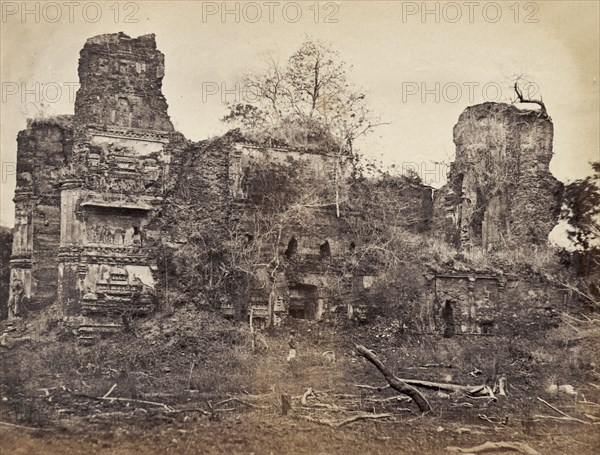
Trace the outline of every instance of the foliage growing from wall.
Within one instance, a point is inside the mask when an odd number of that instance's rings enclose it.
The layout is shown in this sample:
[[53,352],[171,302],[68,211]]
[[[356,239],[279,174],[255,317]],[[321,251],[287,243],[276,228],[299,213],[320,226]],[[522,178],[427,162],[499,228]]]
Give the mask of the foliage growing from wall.
[[347,76],[350,68],[340,57],[339,53],[327,44],[317,40],[307,39],[282,67],[272,58],[268,58],[266,70],[245,75],[241,82],[248,95],[244,102],[231,104],[228,113],[223,120],[241,127],[246,135],[259,142],[273,144],[281,143],[292,146],[332,150],[352,154],[355,140],[371,131],[380,123],[367,106],[365,94],[351,85]]
[[13,238],[12,231],[9,229],[4,227],[0,227],[0,302],[3,302],[0,306],[0,319],[7,317],[7,306],[9,298],[9,287],[10,273],[9,264],[12,247],[12,242]]
[[567,232],[568,237],[575,246],[574,251],[570,252],[570,261],[574,264],[577,274],[581,277],[579,284],[587,295],[593,295],[596,299],[600,298],[600,286],[597,281],[600,274],[600,162],[592,163],[593,174],[583,179],[577,180],[566,186],[564,195],[563,216],[567,221],[569,225]]
[[238,316],[245,313],[249,294],[252,289],[260,289],[272,284],[274,275],[281,267],[280,261],[283,233],[293,226],[301,226],[311,222],[311,210],[335,206],[335,195],[328,180],[313,175],[308,162],[291,158],[281,163],[271,159],[268,154],[252,159],[243,176],[245,199],[232,204],[229,198],[229,188],[225,186],[222,205],[216,205],[213,211],[206,211],[206,178],[194,171],[196,162],[202,163],[209,156],[221,156],[226,165],[230,144],[225,140],[208,142],[188,152],[189,156],[182,161],[181,171],[162,220],[164,227],[178,243],[172,254],[172,262],[178,288],[182,293],[182,299],[192,299],[200,303],[207,303],[216,308],[222,305],[233,305]]

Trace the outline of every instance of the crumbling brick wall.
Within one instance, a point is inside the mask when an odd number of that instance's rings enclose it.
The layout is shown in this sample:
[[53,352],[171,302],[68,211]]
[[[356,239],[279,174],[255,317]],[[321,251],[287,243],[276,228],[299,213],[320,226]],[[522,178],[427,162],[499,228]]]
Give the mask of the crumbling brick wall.
[[172,131],[173,127],[167,112],[168,105],[162,91],[162,81],[164,74],[164,56],[156,47],[155,36],[151,34],[133,38],[121,33],[101,35],[88,39],[80,53],[79,70],[80,88],[77,93],[75,104],[75,116],[78,124],[113,125],[118,127],[146,129],[164,131]]
[[[22,282],[28,311],[59,301],[67,315],[77,316],[84,310],[101,312],[104,302],[98,292],[114,285],[127,292],[156,284],[158,294],[169,286],[167,256],[201,235],[215,252],[231,247],[232,230],[252,232],[253,209],[245,184],[260,156],[272,163],[307,162],[306,173],[328,182],[329,191],[336,181],[338,194],[328,193],[328,204],[318,204],[282,227],[278,242],[266,248],[257,276],[270,285],[243,295],[253,304],[286,310],[292,300],[309,302],[311,318],[343,302],[364,305],[380,264],[368,254],[353,255],[361,245],[360,222],[398,223],[398,227],[417,233],[439,232],[458,246],[506,247],[515,242],[543,243],[557,218],[561,186],[547,170],[552,154],[552,122],[538,111],[522,111],[510,105],[488,103],[466,109],[453,131],[458,154],[451,168],[448,184],[432,197],[432,188],[400,178],[382,182],[384,188],[349,182],[350,162],[318,149],[296,149],[284,146],[266,147],[250,142],[233,132],[220,138],[194,143],[173,130],[162,89],[165,62],[152,34],[135,38],[119,33],[91,37],[80,52],[79,71],[81,86],[77,93],[74,115],[31,122],[18,138],[16,212],[10,282]],[[375,213],[353,207],[353,199],[368,203],[370,195],[364,191],[369,186],[377,198],[377,220],[366,219]],[[280,262],[272,274],[265,271],[274,250]],[[127,306],[127,296],[120,300],[114,295],[110,303],[119,311]],[[293,254],[287,254],[293,238],[296,242]],[[337,213],[335,201],[341,204],[341,217]]]
[[21,314],[53,304],[57,295],[57,270],[58,266],[56,252],[60,243],[60,214],[61,204],[59,186],[66,167],[70,164],[73,141],[72,120],[71,116],[61,116],[53,118],[29,121],[27,129],[20,132],[17,139],[17,188],[15,194],[15,224],[11,265],[11,283],[13,288],[23,286],[20,309]]

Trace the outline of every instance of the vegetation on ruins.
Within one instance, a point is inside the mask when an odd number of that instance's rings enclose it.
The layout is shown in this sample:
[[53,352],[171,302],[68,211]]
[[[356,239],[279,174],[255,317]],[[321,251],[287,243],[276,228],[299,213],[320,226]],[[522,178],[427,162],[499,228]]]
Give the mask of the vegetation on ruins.
[[[520,101],[539,104],[545,116],[505,104],[487,103],[466,109],[454,132],[458,152],[453,176],[443,193],[442,221],[450,221],[452,233],[467,234],[467,241],[449,242],[433,227],[435,193],[413,172],[404,175],[358,158],[354,141],[377,126],[363,94],[347,83],[347,66],[333,49],[317,41],[307,40],[282,68],[270,59],[267,71],[246,76],[245,83],[255,91],[254,103],[233,105],[226,120],[241,128],[221,137],[195,143],[174,132],[159,138],[169,156],[169,175],[154,188],[160,196],[152,207],[132,204],[140,194],[107,188],[98,206],[108,224],[132,210],[153,215],[142,228],[156,286],[158,310],[137,318],[118,307],[101,315],[97,327],[115,329],[108,337],[82,337],[79,329],[92,318],[77,309],[86,296],[71,282],[74,298],[66,304],[52,302],[28,316],[2,321],[0,344],[0,432],[9,434],[9,445],[36,454],[35,443],[60,453],[75,440],[91,452],[262,453],[272,448],[279,453],[336,453],[348,446],[356,453],[433,453],[514,450],[528,454],[583,452],[597,444],[599,372],[597,300],[599,188],[600,164],[593,165],[597,175],[573,183],[565,189],[565,212],[577,250],[570,256],[547,244],[545,237],[555,214],[542,211],[554,207],[562,187],[549,173],[552,125],[539,101],[525,99],[515,86]],[[318,289],[316,300],[326,301],[327,312],[292,314],[290,293],[302,286]],[[527,235],[487,248],[482,244],[484,218],[503,235],[520,228]],[[106,165],[107,175],[118,167],[127,176],[139,174],[134,151],[121,147],[116,155],[124,160]],[[132,226],[140,241],[133,247],[101,241],[90,248],[116,251],[127,261],[142,243],[140,225]],[[281,327],[274,322],[274,301],[288,297]],[[152,152],[145,160],[157,177],[160,152]],[[103,42],[131,38],[110,35],[96,39],[96,51],[105,51]],[[70,259],[81,282],[89,264]],[[268,317],[254,325],[253,313],[269,305]],[[586,269],[570,267],[566,259],[586,258]],[[121,114],[115,137],[127,130],[128,116]],[[509,197],[513,207],[522,204],[508,223],[505,210]],[[138,126],[160,118],[144,112],[137,117]],[[105,203],[127,192],[127,204],[111,206]],[[1,268],[8,274],[9,250],[2,248]],[[113,286],[123,279],[122,267],[115,267],[122,278],[102,280]],[[506,129],[512,115],[518,116],[518,128]],[[369,317],[350,317],[366,306]],[[0,241],[7,246],[11,234],[1,231]],[[291,347],[298,350],[297,358],[285,360]],[[471,449],[442,446],[458,441]],[[87,97],[91,107],[103,89]],[[170,125],[165,106],[160,123]],[[154,50],[153,36],[141,40]],[[34,149],[48,155],[48,143]],[[35,229],[43,235],[43,220]]]
[[[9,296],[9,288],[10,274],[9,263],[12,250],[12,240],[13,242],[12,230],[4,227],[0,227],[0,301],[4,302],[8,302]],[[0,309],[1,313],[0,318],[5,318],[7,315],[5,311],[5,305],[2,305]]]
[[569,226],[567,234],[574,247],[572,251],[565,253],[573,264],[580,278],[579,282],[584,294],[596,302],[600,302],[600,285],[597,280],[598,273],[600,273],[600,162],[591,163],[593,174],[583,179],[576,180],[565,187],[563,207],[563,216]]
[[351,68],[330,45],[314,39],[307,39],[283,66],[270,56],[265,59],[266,67],[263,71],[245,74],[241,82],[247,94],[245,102],[231,104],[229,113],[224,120],[243,129],[244,133],[258,142],[320,149],[352,155],[356,139],[372,131],[380,122],[368,106],[365,93],[351,84],[347,77]]

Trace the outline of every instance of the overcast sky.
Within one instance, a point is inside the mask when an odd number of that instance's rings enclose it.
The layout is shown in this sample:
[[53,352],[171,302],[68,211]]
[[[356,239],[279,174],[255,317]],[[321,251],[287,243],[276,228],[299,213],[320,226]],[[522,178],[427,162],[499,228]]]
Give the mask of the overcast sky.
[[26,119],[37,115],[72,114],[79,52],[89,36],[122,31],[131,36],[154,33],[160,50],[165,54],[166,70],[163,87],[174,126],[192,140],[200,140],[226,131],[220,120],[225,111],[221,98],[234,99],[236,78],[246,71],[261,68],[264,55],[271,53],[283,63],[308,35],[329,42],[353,68],[351,79],[366,91],[372,107],[389,125],[382,126],[359,145],[364,155],[402,166],[419,167],[422,177],[436,188],[444,183],[444,168],[433,163],[449,161],[453,157],[452,128],[466,106],[487,101],[511,101],[509,86],[512,75],[521,74],[544,101],[555,126],[553,174],[564,182],[590,174],[589,161],[599,159],[599,2],[428,2],[424,11],[423,2],[346,1],[342,2],[228,2],[225,16],[222,2],[79,2],[75,4],[30,2],[24,16],[22,2],[2,2],[1,67],[2,92],[1,135],[2,184],[0,224],[12,226],[17,133],[26,127]]

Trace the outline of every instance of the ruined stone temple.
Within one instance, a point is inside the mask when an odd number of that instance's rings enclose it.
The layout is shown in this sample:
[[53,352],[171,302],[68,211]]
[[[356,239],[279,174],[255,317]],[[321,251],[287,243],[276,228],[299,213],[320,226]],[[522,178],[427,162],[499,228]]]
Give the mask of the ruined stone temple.
[[552,158],[553,124],[543,111],[533,110],[521,110],[512,105],[492,103],[485,103],[467,108],[461,115],[454,128],[455,160],[451,165],[447,184],[436,192],[434,214],[435,229],[450,243],[462,248],[481,247],[486,251],[513,247],[518,244],[545,244],[550,232],[556,224],[559,215],[563,186],[550,172],[549,165]]
[[[15,219],[9,306],[9,316],[25,316],[50,312],[74,323],[82,334],[118,330],[122,314],[143,315],[155,310],[157,297],[167,295],[169,282],[161,273],[168,250],[184,243],[186,234],[178,224],[166,228],[158,222],[171,203],[170,196],[183,180],[192,181],[201,196],[196,205],[203,214],[203,223],[225,226],[243,218],[246,193],[243,179],[257,156],[284,163],[291,158],[307,161],[314,172],[331,173],[336,161],[326,151],[263,146],[233,139],[214,140],[209,148],[187,140],[173,128],[161,87],[165,69],[164,56],[156,47],[153,34],[133,39],[122,33],[90,37],[81,51],[79,62],[80,87],[76,97],[74,115],[30,120],[17,139],[17,186],[15,192]],[[443,236],[460,247],[505,247],[513,240],[543,243],[557,218],[559,186],[547,167],[552,155],[552,124],[548,118],[507,105],[489,103],[468,108],[459,119],[454,131],[457,154],[446,186],[433,197],[431,188],[409,184],[397,196],[417,217],[416,232]],[[256,289],[247,296],[255,318],[266,318],[270,307],[276,322],[287,316],[318,320],[326,312],[335,310],[331,293],[340,276],[338,260],[359,242],[329,212],[315,210],[311,221],[282,233],[280,254],[290,266],[275,276],[274,293]],[[343,278],[349,315],[360,313],[377,273],[376,267],[364,267]],[[222,302],[223,313],[233,315],[235,310],[231,302]],[[470,282],[468,277],[458,277],[455,283]],[[451,278],[438,277],[439,286]],[[342,163],[341,176],[350,170]]]

